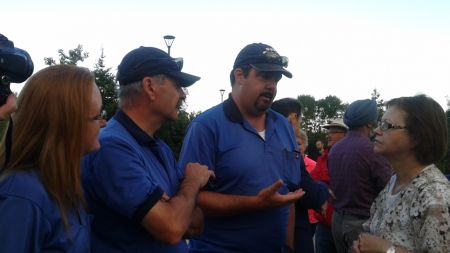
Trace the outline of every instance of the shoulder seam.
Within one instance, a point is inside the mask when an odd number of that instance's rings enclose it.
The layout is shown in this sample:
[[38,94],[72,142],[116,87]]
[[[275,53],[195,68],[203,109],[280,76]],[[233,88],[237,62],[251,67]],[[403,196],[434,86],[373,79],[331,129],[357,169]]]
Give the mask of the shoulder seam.
[[[18,196],[9,194],[4,197],[11,197],[21,199],[29,202],[38,207],[38,208],[42,214],[46,219],[47,221],[50,225],[51,228],[51,224],[50,220],[42,209],[41,206],[36,203],[36,202],[24,197],[20,196]],[[51,197],[53,196],[49,195],[47,196]]]

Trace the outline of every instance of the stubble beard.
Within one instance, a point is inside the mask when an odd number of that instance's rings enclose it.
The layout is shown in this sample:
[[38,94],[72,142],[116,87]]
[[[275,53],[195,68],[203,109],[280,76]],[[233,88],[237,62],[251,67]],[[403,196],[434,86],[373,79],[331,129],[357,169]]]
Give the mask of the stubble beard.
[[[260,94],[260,96],[255,100],[254,104],[253,104],[256,110],[260,112],[265,113],[269,110],[272,104],[273,100],[273,93],[269,92],[267,92]],[[268,97],[269,95],[270,99],[268,103],[264,102],[260,102],[259,99],[261,97]]]

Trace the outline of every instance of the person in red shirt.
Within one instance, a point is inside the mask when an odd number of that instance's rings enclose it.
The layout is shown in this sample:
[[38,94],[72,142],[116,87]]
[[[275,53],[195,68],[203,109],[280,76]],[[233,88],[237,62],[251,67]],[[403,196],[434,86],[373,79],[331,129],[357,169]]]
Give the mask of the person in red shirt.
[[[322,126],[329,131],[326,136],[328,143],[328,148],[324,151],[324,155],[320,156],[317,161],[315,169],[310,172],[311,177],[316,181],[326,183],[330,189],[331,188],[327,165],[328,154],[333,145],[335,144],[346,136],[348,128],[343,122],[343,118],[337,118],[328,125]],[[315,238],[316,253],[332,253],[337,252],[332,236],[331,223],[333,211],[333,207],[329,203],[325,203],[327,206],[325,216],[321,216],[319,213],[314,213],[314,218],[318,220]],[[331,196],[329,201],[331,200]]]

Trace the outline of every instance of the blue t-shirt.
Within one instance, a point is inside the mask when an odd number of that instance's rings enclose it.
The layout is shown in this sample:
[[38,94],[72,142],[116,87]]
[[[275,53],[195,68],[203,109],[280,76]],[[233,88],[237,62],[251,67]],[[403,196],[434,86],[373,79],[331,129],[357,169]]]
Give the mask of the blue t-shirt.
[[[285,183],[277,192],[283,195],[298,188],[300,181],[300,164],[302,158],[299,152],[292,126],[283,116],[271,110],[267,112],[265,126],[265,141],[260,135],[244,118],[231,97],[223,103],[201,114],[189,125],[180,157],[179,163],[182,168],[189,162],[197,162],[208,167],[216,173],[216,179],[209,184],[209,191],[230,195],[255,196],[262,190],[270,186],[280,179]],[[247,214],[222,218],[205,218],[205,226],[202,235],[189,241],[189,249],[193,252],[281,252],[286,241],[286,231],[289,206],[282,208]]]
[[59,252],[78,253],[86,253],[90,252],[91,237],[90,234],[90,225],[91,216],[87,215],[83,207],[79,205],[79,218],[73,209],[66,213],[69,225],[70,237],[65,228],[58,205],[54,198],[45,189],[42,184],[40,173],[35,170],[31,170],[13,173],[7,176],[0,182],[0,253],[20,253],[24,252],[31,253]]
[[88,207],[95,218],[92,224],[92,252],[96,253],[131,252],[135,253],[144,252],[188,252],[186,242],[183,240],[175,246],[162,243],[153,238],[149,232],[141,225],[142,219],[161,198],[164,192],[171,198],[175,195],[180,185],[179,181],[183,175],[170,148],[161,140],[152,138],[141,129],[122,111],[118,110],[114,118],[109,121],[107,126],[101,130],[99,139],[101,150],[84,157],[82,167],[82,182]]

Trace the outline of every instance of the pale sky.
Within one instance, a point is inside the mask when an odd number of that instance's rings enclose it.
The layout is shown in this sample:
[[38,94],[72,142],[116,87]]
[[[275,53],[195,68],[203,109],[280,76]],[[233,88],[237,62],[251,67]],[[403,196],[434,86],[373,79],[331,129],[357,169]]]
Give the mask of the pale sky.
[[[14,42],[16,47],[26,50],[31,56],[35,65],[35,72],[45,67],[42,58],[51,56],[57,58],[57,50],[62,48],[66,52],[80,44],[91,56],[81,65],[92,69],[100,54],[100,49],[103,45],[106,55],[105,64],[115,72],[124,54],[140,46],[150,46],[167,50],[162,36],[171,35],[176,37],[171,50],[171,56],[184,58],[184,72],[200,76],[201,80],[189,88],[188,111],[204,111],[220,102],[220,88],[230,92],[229,74],[235,59],[240,50],[248,44],[260,42],[270,45],[290,60],[288,70],[293,73],[293,79],[283,78],[278,85],[277,99],[305,94],[313,95],[317,100],[333,94],[346,102],[369,98],[376,87],[384,100],[423,93],[436,100],[447,110],[445,95],[450,96],[450,0],[444,0],[341,0],[337,1],[315,0],[304,1],[284,0],[275,1],[255,0],[203,1],[199,0],[181,1],[174,0],[158,1],[113,1],[16,0],[2,2],[0,32]],[[11,90],[19,92],[24,84],[12,84]]]

